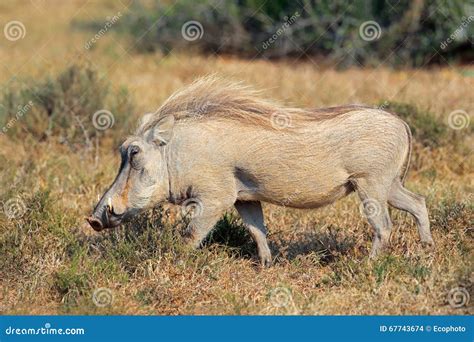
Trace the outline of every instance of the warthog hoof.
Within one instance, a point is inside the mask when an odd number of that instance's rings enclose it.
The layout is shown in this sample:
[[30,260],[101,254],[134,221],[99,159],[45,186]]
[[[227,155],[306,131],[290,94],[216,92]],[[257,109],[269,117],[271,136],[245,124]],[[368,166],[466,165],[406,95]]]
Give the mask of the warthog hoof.
[[272,259],[270,251],[268,251],[259,256],[261,266],[265,268],[271,267],[272,265]]
[[435,250],[435,244],[432,238],[424,240],[421,241],[421,243],[423,248],[430,250]]

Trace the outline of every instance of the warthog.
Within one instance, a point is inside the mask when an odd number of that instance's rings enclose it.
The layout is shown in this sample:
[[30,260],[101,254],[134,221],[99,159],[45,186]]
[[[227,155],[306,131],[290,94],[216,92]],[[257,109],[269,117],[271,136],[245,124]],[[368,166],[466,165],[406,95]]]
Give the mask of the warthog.
[[201,79],[170,97],[156,112],[143,117],[135,134],[127,139],[120,147],[121,165],[116,179],[102,197],[88,221],[95,230],[118,226],[123,220],[164,201],[176,204],[198,204],[184,238],[194,247],[198,247],[225,211],[234,206],[257,244],[260,260],[263,265],[269,265],[272,259],[267,240],[261,201],[296,208],[317,208],[331,203],[355,191],[362,202],[362,207],[375,232],[371,256],[376,256],[389,241],[392,226],[387,205],[406,211],[414,216],[422,242],[433,244],[424,198],[407,190],[403,185],[411,155],[411,134],[408,125],[397,116],[382,110],[354,105],[321,109],[299,109],[286,107],[260,98],[257,92],[241,85],[210,77]]

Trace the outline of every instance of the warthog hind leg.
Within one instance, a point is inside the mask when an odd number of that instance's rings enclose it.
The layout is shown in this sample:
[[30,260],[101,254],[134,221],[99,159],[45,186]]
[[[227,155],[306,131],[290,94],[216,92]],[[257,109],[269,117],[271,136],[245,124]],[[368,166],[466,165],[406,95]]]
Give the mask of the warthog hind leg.
[[415,218],[420,237],[422,242],[430,245],[434,245],[430,230],[430,225],[425,200],[422,196],[413,193],[404,188],[398,179],[393,183],[389,193],[388,202],[390,205],[398,209],[409,212]]
[[271,253],[266,236],[267,232],[264,223],[264,219],[261,204],[260,202],[248,202],[236,201],[235,206],[241,217],[245,226],[249,231],[256,243],[261,264],[266,267],[270,266],[272,261]]
[[359,179],[351,181],[359,196],[362,202],[361,207],[363,213],[367,218],[374,230],[374,238],[370,257],[373,258],[380,254],[383,249],[389,245],[392,225],[387,206],[387,190],[380,184],[370,182],[364,179]]

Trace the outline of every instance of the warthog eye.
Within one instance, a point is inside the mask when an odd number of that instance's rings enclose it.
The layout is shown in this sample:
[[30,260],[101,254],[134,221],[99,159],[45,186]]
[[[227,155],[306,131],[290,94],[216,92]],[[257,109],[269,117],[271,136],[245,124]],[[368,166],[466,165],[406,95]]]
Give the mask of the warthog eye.
[[140,161],[141,158],[137,158],[137,154],[141,151],[140,147],[135,145],[131,145],[129,149],[129,157],[131,166],[135,169],[139,169],[141,168]]
[[130,148],[130,156],[131,156],[135,155],[141,151],[140,147],[135,145],[132,145]]

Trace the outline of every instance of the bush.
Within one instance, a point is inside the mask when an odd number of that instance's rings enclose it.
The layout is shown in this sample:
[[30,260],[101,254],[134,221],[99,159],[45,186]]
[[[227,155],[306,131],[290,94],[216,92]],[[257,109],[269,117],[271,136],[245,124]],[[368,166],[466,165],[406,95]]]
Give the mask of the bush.
[[[43,140],[55,137],[72,147],[91,145],[91,139],[116,122],[121,122],[113,127],[115,131],[123,129],[133,109],[132,102],[125,87],[116,92],[111,90],[108,82],[103,79],[95,69],[88,65],[79,64],[71,66],[54,78],[48,78],[40,82],[28,80],[21,82],[12,82],[0,95],[2,106],[0,106],[0,122],[3,126],[1,133],[14,138],[23,138],[30,135],[37,140]],[[100,110],[97,116],[93,115]]]
[[[473,203],[469,199],[465,201],[459,201],[449,196],[442,199],[437,207],[432,209],[433,213],[432,216],[433,218],[432,223],[434,229],[441,229],[445,233],[450,231],[457,226],[469,227],[472,222],[473,217]],[[468,232],[469,229],[465,228]]]
[[418,109],[416,106],[410,104],[390,101],[385,101],[380,104],[380,108],[395,113],[408,123],[412,132],[414,139],[426,146],[433,147],[437,147],[446,141],[448,131],[446,124],[440,120],[431,112]]
[[[404,0],[391,4],[387,1],[377,0],[366,1],[358,0],[350,2],[340,0],[298,1],[280,0],[276,1],[254,0],[227,1],[209,0],[186,1],[179,0],[171,5],[164,5],[158,0],[145,3],[136,3],[120,23],[122,30],[131,34],[135,39],[135,46],[139,51],[146,52],[160,50],[166,53],[174,49],[195,49],[201,52],[228,53],[249,57],[276,58],[290,56],[317,55],[333,57],[343,65],[381,62],[419,66],[429,63],[444,63],[447,59],[472,57],[469,38],[473,33],[473,25],[468,25],[474,18],[468,14],[468,6],[458,2],[443,0],[428,0],[423,2]],[[380,28],[380,38],[371,40],[373,32],[366,31],[370,39],[363,40],[359,31],[365,22],[375,21]]]

